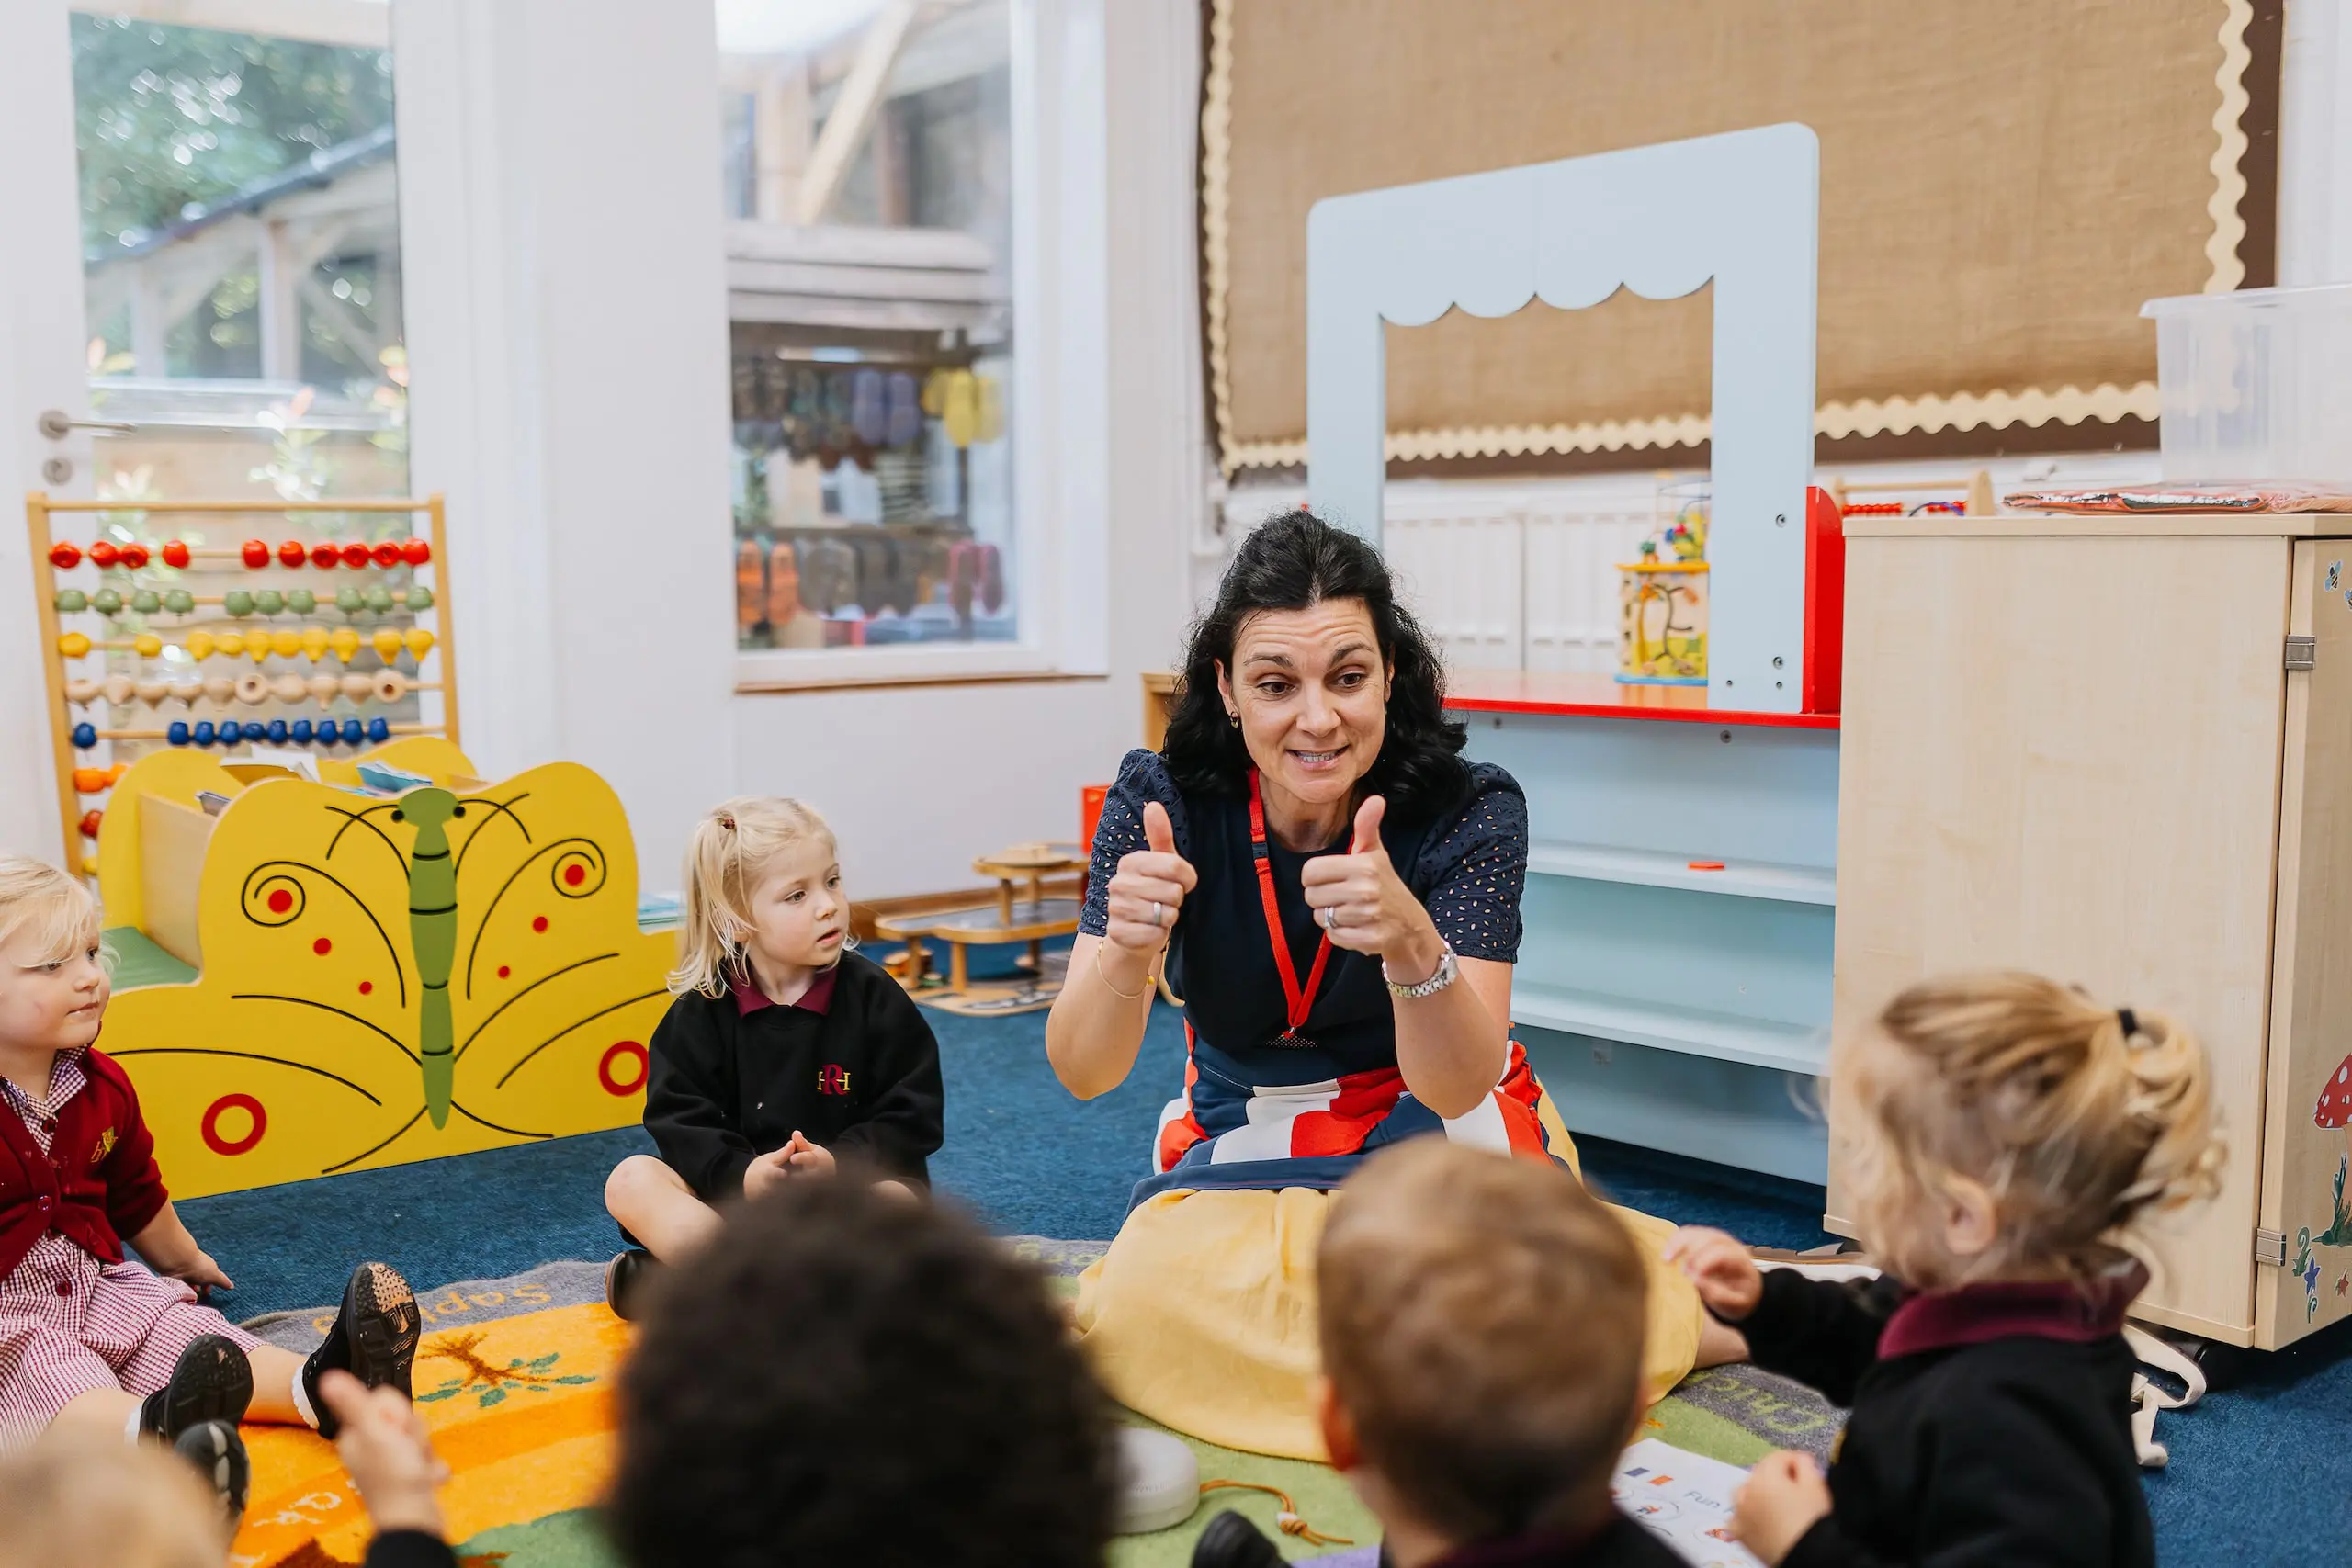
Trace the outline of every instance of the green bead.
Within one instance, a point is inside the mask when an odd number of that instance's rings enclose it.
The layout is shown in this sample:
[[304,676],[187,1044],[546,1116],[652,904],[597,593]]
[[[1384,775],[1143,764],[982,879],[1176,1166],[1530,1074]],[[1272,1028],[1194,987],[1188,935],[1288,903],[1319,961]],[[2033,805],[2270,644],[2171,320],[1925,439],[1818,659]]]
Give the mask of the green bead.
[[335,607],[346,615],[358,614],[365,606],[364,596],[356,587],[345,587],[338,592],[335,601]]
[[185,615],[193,611],[195,607],[194,595],[186,588],[174,588],[167,591],[164,596],[164,608],[174,614]]
[[433,607],[434,600],[431,589],[422,585],[412,585],[404,594],[406,607],[413,611],[422,611]]
[[315,594],[308,588],[297,588],[284,595],[287,608],[297,615],[309,615],[316,610],[317,602]]
[[88,597],[84,591],[74,588],[65,588],[58,591],[55,597],[55,607],[62,613],[81,613],[88,607]]
[[122,607],[123,602],[120,593],[112,588],[102,588],[91,596],[91,607],[103,615],[110,616],[119,614]]
[[280,614],[286,607],[285,596],[276,589],[264,589],[254,595],[254,605],[259,614],[266,615],[275,615]]
[[230,590],[224,596],[223,608],[230,616],[239,618],[249,616],[254,612],[254,603],[252,592],[243,589]]
[[134,592],[130,602],[132,610],[142,615],[153,615],[161,609],[161,596],[151,589],[141,588]]
[[365,591],[365,600],[368,609],[379,614],[390,611],[394,606],[395,601],[390,590],[379,585],[371,587]]

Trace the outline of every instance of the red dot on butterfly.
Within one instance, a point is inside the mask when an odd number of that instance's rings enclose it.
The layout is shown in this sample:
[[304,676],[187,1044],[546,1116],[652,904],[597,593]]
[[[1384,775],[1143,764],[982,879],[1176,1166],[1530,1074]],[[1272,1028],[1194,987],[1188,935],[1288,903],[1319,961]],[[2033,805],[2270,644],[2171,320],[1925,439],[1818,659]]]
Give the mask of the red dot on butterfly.
[[358,990],[361,995],[369,995],[372,991],[372,982],[365,980],[358,983]]
[[532,928],[535,932],[545,932],[548,928],[549,922],[547,917],[543,915],[535,918],[532,923]]
[[317,939],[312,945],[314,953],[322,956],[330,953],[333,945],[331,940],[323,936]]
[[562,874],[567,885],[576,886],[584,881],[585,874],[584,867],[575,863],[567,866]]
[[290,892],[283,888],[272,890],[267,899],[267,906],[272,913],[283,914],[290,908],[293,900]]
[[502,964],[497,971],[497,976],[501,979],[508,978],[511,974],[511,966]]

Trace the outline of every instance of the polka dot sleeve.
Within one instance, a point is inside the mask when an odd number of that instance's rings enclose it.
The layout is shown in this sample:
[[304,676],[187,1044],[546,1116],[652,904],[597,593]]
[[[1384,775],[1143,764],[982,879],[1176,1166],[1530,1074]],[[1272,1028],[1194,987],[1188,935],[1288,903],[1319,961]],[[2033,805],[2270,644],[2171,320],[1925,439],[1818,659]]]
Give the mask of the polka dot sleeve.
[[1162,758],[1157,753],[1138,749],[1125,755],[1117,780],[1108,794],[1096,830],[1080,925],[1080,933],[1101,937],[1107,930],[1107,887],[1123,856],[1147,847],[1142,815],[1144,805],[1157,799],[1169,810],[1180,853],[1187,852],[1189,839],[1184,807]]
[[1424,899],[1437,930],[1460,957],[1515,963],[1523,931],[1520,907],[1528,863],[1529,835],[1525,797],[1509,773],[1490,765],[1475,766],[1472,799],[1453,820],[1431,832],[1414,879],[1430,889]]

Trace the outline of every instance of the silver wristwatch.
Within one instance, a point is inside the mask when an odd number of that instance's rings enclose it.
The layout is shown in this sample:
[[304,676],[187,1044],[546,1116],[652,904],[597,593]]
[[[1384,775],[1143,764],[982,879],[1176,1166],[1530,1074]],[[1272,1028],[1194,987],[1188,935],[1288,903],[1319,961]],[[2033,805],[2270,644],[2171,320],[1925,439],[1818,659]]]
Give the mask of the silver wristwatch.
[[1454,983],[1459,974],[1457,957],[1449,944],[1443,944],[1438,969],[1428,978],[1416,984],[1404,985],[1388,978],[1385,962],[1383,965],[1383,977],[1391,995],[1399,999],[1421,999],[1443,990]]

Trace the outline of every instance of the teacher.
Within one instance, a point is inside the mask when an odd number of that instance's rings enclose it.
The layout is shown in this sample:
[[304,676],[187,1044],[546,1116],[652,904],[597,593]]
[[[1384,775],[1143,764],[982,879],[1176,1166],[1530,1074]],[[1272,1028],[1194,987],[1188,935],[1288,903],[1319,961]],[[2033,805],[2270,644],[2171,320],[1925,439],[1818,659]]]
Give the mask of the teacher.
[[[1158,977],[1182,996],[1190,1050],[1182,1095],[1163,1112],[1151,1163],[1117,1239],[1083,1280],[1076,1321],[1100,1372],[1121,1401],[1168,1426],[1232,1448],[1319,1460],[1311,1390],[1317,1368],[1314,1259],[1331,1191],[1366,1155],[1405,1137],[1438,1134],[1508,1155],[1576,1164],[1575,1146],[1510,1033],[1510,997],[1528,848],[1525,799],[1507,772],[1462,760],[1465,729],[1444,715],[1442,664],[1372,546],[1300,509],[1268,520],[1243,543],[1192,638],[1162,752],[1131,751],[1103,807],[1069,978],[1047,1020],[1047,1055],[1061,1083],[1082,1100],[1116,1089],[1135,1066]],[[1692,1368],[1741,1355],[1738,1336],[1706,1318],[1689,1282],[1657,1258],[1673,1226],[1620,1209],[1653,1262],[1644,1392],[1654,1402]]]

